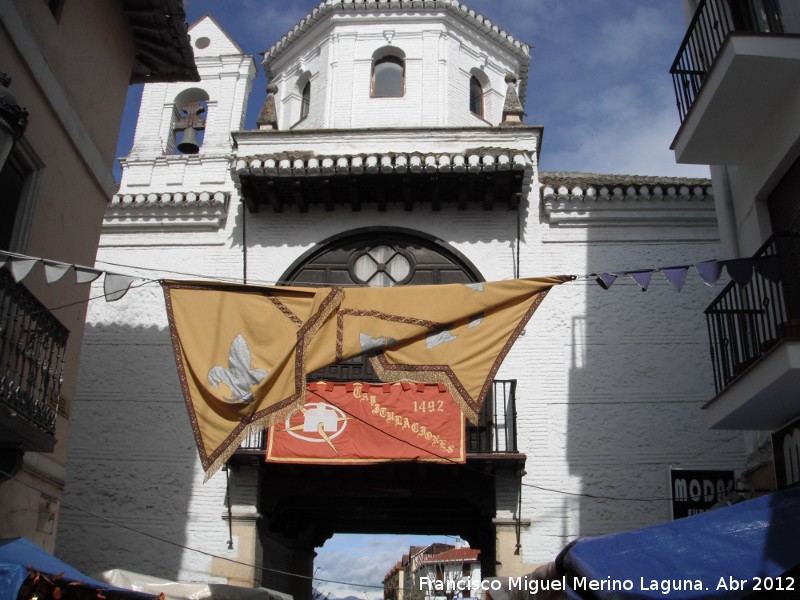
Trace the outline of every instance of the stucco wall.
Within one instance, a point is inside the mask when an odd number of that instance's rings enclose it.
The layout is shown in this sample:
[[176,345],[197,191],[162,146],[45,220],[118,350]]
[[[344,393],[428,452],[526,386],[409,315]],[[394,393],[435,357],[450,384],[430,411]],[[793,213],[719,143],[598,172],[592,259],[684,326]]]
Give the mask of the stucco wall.
[[[499,123],[506,91],[505,76],[508,72],[520,74],[522,60],[492,41],[479,35],[449,14],[391,14],[377,22],[362,15],[339,14],[329,21],[317,25],[316,37],[300,41],[271,65],[277,76],[272,81],[278,85],[277,103],[280,129],[307,129],[429,126],[482,126]],[[374,52],[390,48],[405,58],[405,94],[399,98],[374,98],[370,96],[371,70]],[[484,84],[485,111],[484,120],[469,111],[469,81],[473,70],[479,71]],[[311,108],[308,117],[299,122],[300,92],[298,81],[310,74],[312,86]]]
[[[517,379],[518,447],[527,457],[520,514],[511,482],[498,483],[498,520],[523,519],[521,560],[528,565],[550,560],[572,537],[618,531],[668,519],[668,467],[740,467],[740,437],[709,431],[699,409],[713,394],[702,312],[715,293],[693,271],[680,294],[656,274],[647,294],[632,282],[620,280],[608,292],[583,277],[553,289],[507,358],[497,378]],[[150,225],[110,214],[98,256],[105,263],[123,264],[146,278],[242,278],[246,264],[249,283],[274,283],[301,254],[337,234],[367,227],[408,228],[440,239],[471,261],[486,280],[664,266],[717,258],[720,248],[714,223],[692,211],[692,199],[665,212],[664,201],[650,194],[616,198],[624,218],[594,218],[590,204],[576,207],[572,220],[553,221],[542,204],[536,164],[539,130],[528,128],[502,138],[504,146],[522,149],[532,162],[525,173],[532,178],[519,212],[497,207],[491,211],[445,205],[437,212],[423,202],[410,211],[391,205],[385,213],[366,201],[358,213],[342,206],[329,213],[317,205],[304,214],[289,206],[283,213],[244,211],[230,173],[238,162],[210,152],[194,157],[161,157],[158,135],[147,148],[136,145],[123,176],[121,194],[225,190],[230,197],[219,227],[199,228],[188,218],[164,219],[154,207]],[[174,542],[171,546],[72,509],[62,515],[59,549],[65,558],[90,572],[116,566],[181,580],[217,579],[211,557],[181,546],[244,560],[237,539],[229,552],[225,505],[225,472],[204,483],[179,389],[159,286],[150,282],[113,304],[91,303],[75,415],[76,434],[67,490],[70,502],[97,510],[112,520]],[[284,151],[328,153],[390,152],[402,147],[424,155],[484,146],[474,130],[398,130],[387,132],[314,132],[306,137],[286,133],[238,136],[238,151],[243,157]],[[234,509],[246,516],[255,511],[255,471],[232,473]],[[378,112],[355,104],[356,124],[334,101],[335,126],[387,126]],[[358,50],[361,36],[340,36],[335,55],[323,49],[318,58],[332,57],[339,68],[372,50]],[[144,93],[141,121],[163,116],[165,92]],[[243,84],[219,87],[218,107]],[[403,47],[422,61],[422,45]],[[399,43],[405,23],[396,23],[394,43]],[[425,87],[413,81],[408,89]]]
[[[26,148],[35,169],[35,192],[21,209],[25,216],[24,233],[11,251],[65,262],[91,265],[94,261],[104,210],[107,203],[115,145],[135,52],[132,39],[118,7],[105,1],[66,2],[58,20],[54,18],[44,2],[4,2],[0,8],[0,53],[3,57],[2,69],[12,77],[10,88],[20,105],[29,111],[29,123],[20,146]],[[19,479],[31,488],[14,481],[0,485],[0,506],[4,508],[0,522],[0,537],[26,536],[50,551],[54,548],[58,509],[70,434],[68,419],[57,417],[56,450],[50,454],[27,454]],[[39,266],[23,282],[70,332],[65,358],[61,393],[70,403],[74,398],[80,349],[89,287],[76,285],[68,278],[48,286]],[[85,68],[91,58],[92,68]]]
[[[523,529],[522,560],[529,565],[550,559],[571,537],[623,530],[668,519],[668,467],[739,467],[740,442],[707,429],[699,408],[712,394],[702,310],[715,293],[693,275],[679,294],[657,275],[646,294],[631,282],[620,281],[607,291],[584,279],[553,289],[508,357],[497,377],[518,379],[517,409],[520,450],[527,455],[521,517],[531,523]],[[228,531],[224,516],[225,475],[221,472],[204,485],[174,370],[160,288],[152,285],[135,290],[114,305],[92,304],[75,423],[81,428],[70,468],[69,500],[84,506],[101,506],[105,515],[163,537],[225,556]],[[364,227],[387,225],[413,229],[442,239],[467,257],[488,281],[514,277],[517,217],[513,211],[459,211],[451,206],[437,213],[424,209],[385,213],[366,207],[360,212],[265,213],[247,214],[247,264],[251,282],[275,282],[301,253],[335,234]],[[713,231],[696,231],[694,241],[685,240],[687,224],[662,228],[656,241],[651,230],[624,225],[596,233],[590,227],[556,231],[539,217],[538,192],[533,195],[521,247],[521,275],[581,274],[615,265],[633,267],[697,261],[715,256],[719,249]],[[101,260],[136,265],[151,277],[202,275],[215,278],[241,277],[243,256],[239,210],[234,198],[225,232],[196,238],[190,246],[177,245],[184,236],[149,236],[147,246],[121,245],[122,233],[101,249]],[[126,567],[174,578],[206,578],[211,558],[175,548],[149,552],[153,541],[66,510],[61,524],[61,551],[87,568],[100,569],[112,554]],[[498,518],[515,518],[516,502],[500,498]],[[254,477],[234,475],[241,485],[255,486]],[[591,496],[633,498],[629,500],[598,499]]]

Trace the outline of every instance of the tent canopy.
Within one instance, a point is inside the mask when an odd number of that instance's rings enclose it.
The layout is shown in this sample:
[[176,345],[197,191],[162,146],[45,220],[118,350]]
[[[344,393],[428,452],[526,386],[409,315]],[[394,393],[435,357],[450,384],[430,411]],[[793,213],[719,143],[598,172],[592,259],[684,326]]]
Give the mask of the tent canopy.
[[798,593],[800,582],[795,572],[800,564],[800,488],[793,488],[697,515],[633,531],[579,541],[562,553],[563,567],[571,598],[634,600],[676,598],[691,600],[733,600],[747,597],[760,589],[765,595],[789,584],[788,571],[794,576],[794,591],[783,591],[788,599]]
[[106,598],[113,600],[153,600],[154,596],[110,586],[92,579],[68,564],[43,550],[25,538],[0,538],[0,600],[17,600],[20,589],[28,576],[30,570],[43,575],[54,581],[55,585],[73,592],[84,592],[81,597],[96,597],[99,591]]

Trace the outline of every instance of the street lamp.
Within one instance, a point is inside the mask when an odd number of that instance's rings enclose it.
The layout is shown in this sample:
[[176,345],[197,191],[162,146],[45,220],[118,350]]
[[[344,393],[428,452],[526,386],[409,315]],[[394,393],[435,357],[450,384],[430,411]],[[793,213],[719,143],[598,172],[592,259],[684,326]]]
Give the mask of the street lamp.
[[28,123],[28,113],[25,109],[18,105],[16,99],[8,89],[10,82],[10,77],[5,73],[0,72],[0,169],[1,171],[16,141],[20,139],[24,133]]

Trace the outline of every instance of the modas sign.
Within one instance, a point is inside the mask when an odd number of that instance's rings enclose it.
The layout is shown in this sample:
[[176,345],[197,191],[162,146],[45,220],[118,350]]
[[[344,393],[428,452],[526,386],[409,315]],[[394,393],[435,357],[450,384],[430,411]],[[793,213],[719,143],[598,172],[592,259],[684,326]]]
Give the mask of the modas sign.
[[720,501],[724,501],[729,493],[735,490],[735,475],[733,470],[694,470],[670,469],[670,477],[672,500],[672,511],[674,519],[701,513],[707,511]]

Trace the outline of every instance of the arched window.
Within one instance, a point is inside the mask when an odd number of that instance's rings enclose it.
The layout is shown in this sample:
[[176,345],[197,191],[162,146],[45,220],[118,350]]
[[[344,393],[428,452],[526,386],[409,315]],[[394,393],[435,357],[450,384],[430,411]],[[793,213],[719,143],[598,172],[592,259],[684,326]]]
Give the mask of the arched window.
[[281,279],[303,285],[354,285],[376,287],[400,285],[458,283],[468,283],[481,281],[476,269],[466,258],[458,254],[442,242],[419,233],[397,228],[369,228],[337,236],[319,244],[296,262]]
[[473,75],[470,80],[469,99],[469,106],[471,112],[482,118],[484,117],[483,92],[483,87],[477,77]]
[[[418,232],[396,228],[370,228],[342,234],[321,242],[295,262],[281,279],[297,285],[316,286],[344,285],[349,286],[380,287],[427,284],[472,283],[483,280],[469,260],[442,242]],[[378,381],[366,357],[362,355],[309,374],[310,380],[343,381],[347,380]],[[485,408],[492,404],[487,402]]]
[[403,97],[404,91],[405,65],[403,59],[393,55],[387,55],[377,59],[373,63],[372,82],[371,97]]
[[307,117],[309,113],[310,108],[311,94],[311,90],[310,81],[307,81],[303,87],[301,96],[300,119],[301,120]]

